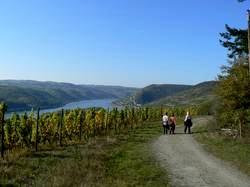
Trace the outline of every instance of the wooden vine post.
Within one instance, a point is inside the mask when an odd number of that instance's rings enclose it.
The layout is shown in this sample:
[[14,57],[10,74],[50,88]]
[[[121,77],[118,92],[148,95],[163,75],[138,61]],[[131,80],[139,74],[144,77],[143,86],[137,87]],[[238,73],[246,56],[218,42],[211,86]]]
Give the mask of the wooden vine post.
[[248,19],[248,58],[249,72],[249,76],[250,74],[250,8],[248,11],[247,9]]
[[63,123],[64,113],[64,109],[62,109],[61,112],[60,124],[60,128],[59,141],[60,146],[62,146],[62,131]]
[[82,139],[82,131],[84,119],[85,116],[83,115],[85,115],[83,111],[80,111],[80,136],[79,134],[80,138],[80,142]]
[[96,124],[95,113],[95,109],[93,109],[92,114],[93,123],[95,124],[93,124],[94,130],[93,128],[94,132],[94,138],[96,135]]
[[39,123],[40,113],[39,115],[40,111],[40,108],[38,108],[37,113],[36,129],[36,145],[35,143],[36,153],[38,150],[38,141],[39,127]]
[[5,119],[4,121],[5,113],[7,110],[7,105],[4,103],[3,102],[0,106],[1,118],[1,156],[4,160],[4,125]]
[[109,116],[109,107],[106,112],[105,119],[105,131],[106,131],[105,133],[107,136],[108,132],[108,122],[109,118],[108,120]]

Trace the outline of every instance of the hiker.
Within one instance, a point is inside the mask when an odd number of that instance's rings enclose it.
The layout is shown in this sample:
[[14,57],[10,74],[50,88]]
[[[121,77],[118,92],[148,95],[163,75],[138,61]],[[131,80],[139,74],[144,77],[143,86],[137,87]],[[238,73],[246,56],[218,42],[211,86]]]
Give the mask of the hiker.
[[162,123],[164,131],[164,135],[167,134],[168,134],[169,127],[168,122],[168,114],[167,112],[164,116],[163,114]]
[[169,119],[170,133],[171,134],[175,134],[176,120],[176,118],[174,114],[172,114],[172,115]]
[[189,112],[187,112],[184,122],[185,130],[184,128],[185,135],[187,132],[188,129],[188,133],[191,134],[192,120],[192,118]]

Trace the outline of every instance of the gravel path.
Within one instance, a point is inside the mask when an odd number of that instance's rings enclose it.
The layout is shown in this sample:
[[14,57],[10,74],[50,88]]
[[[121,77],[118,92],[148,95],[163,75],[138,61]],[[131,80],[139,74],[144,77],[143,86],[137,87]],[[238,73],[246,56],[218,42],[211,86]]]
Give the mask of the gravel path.
[[[160,162],[163,167],[167,170],[170,175],[171,183],[172,186],[198,187],[202,186],[207,187],[207,186],[216,187],[250,187],[250,178],[229,165],[229,164],[222,161],[216,158],[210,154],[203,150],[202,146],[197,143],[192,136],[193,135],[183,134],[183,127],[177,127],[176,131],[177,135],[163,135],[158,138],[153,144],[153,150],[157,158]],[[194,124],[198,124],[207,119],[203,118],[198,119],[194,120]]]

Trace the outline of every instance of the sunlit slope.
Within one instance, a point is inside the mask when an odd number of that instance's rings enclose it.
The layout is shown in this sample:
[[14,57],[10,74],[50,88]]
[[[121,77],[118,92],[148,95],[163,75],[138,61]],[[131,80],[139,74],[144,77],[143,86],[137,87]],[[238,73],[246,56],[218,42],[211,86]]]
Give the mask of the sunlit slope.
[[154,84],[144,88],[137,92],[136,96],[135,94],[135,99],[136,103],[141,104],[146,104],[157,101],[160,99],[177,94],[179,92],[192,88],[192,86],[188,85],[184,85],[166,84],[162,84],[160,85]]
[[138,89],[116,86],[107,86],[85,85],[78,85],[67,83],[46,82],[32,81],[2,80],[4,81],[0,81],[0,101],[3,101],[7,103],[9,107],[9,110],[19,110],[28,109],[39,106],[43,108],[49,107],[53,107],[63,105],[67,103],[80,100],[91,99],[121,98],[126,97],[134,93]]
[[213,101],[215,96],[214,93],[214,89],[216,85],[216,81],[207,81],[193,86],[191,85],[184,85],[166,84],[156,85],[158,84],[148,86],[140,90],[136,93],[134,97],[137,104],[148,105],[165,105],[169,106],[192,105],[196,105],[201,104],[208,101]]
[[177,93],[173,95],[167,96],[166,97],[155,100],[149,103],[151,105],[164,105],[171,106],[190,105],[197,105],[201,104],[205,102],[212,102],[215,98],[214,90],[216,85],[216,81],[207,81],[209,82],[204,82],[191,87],[191,88],[188,89]]

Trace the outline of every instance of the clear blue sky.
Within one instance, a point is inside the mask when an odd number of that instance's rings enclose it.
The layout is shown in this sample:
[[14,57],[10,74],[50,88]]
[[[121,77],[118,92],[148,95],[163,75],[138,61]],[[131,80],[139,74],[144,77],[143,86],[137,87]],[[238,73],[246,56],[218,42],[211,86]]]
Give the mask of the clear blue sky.
[[220,66],[227,63],[226,50],[219,45],[219,32],[223,32],[225,23],[233,26],[246,28],[247,22],[246,10],[250,5],[249,1],[240,4],[235,0],[103,0],[0,0],[0,79],[23,79],[60,81],[84,84],[98,84],[132,86],[141,87],[154,83],[172,83],[195,84],[202,81],[215,79],[220,70]]

